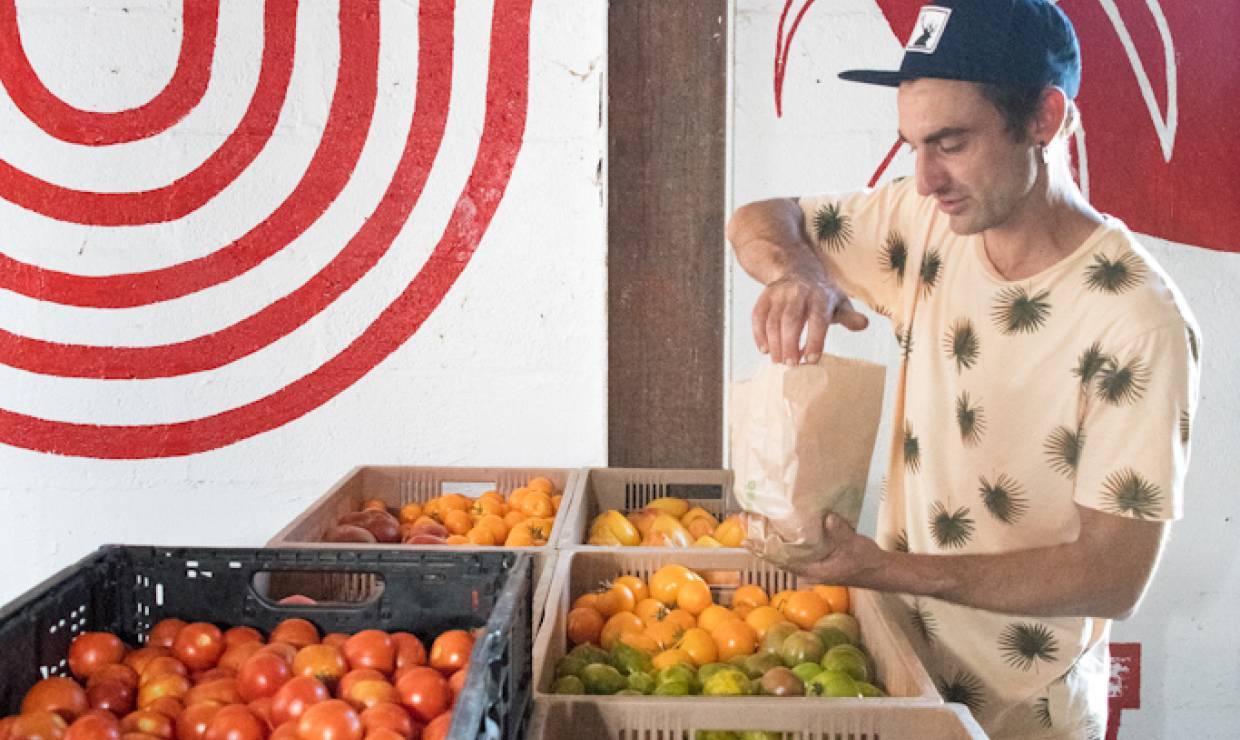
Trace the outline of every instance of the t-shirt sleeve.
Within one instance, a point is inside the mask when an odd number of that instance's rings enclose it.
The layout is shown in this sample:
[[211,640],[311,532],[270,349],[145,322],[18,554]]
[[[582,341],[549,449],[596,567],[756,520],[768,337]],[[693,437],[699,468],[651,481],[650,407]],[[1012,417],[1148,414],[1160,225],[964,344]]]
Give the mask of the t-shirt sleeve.
[[1086,411],[1082,425],[1075,501],[1084,506],[1120,516],[1149,520],[1173,520],[1182,517],[1184,477],[1188,467],[1192,418],[1197,406],[1199,372],[1196,356],[1196,333],[1189,327],[1178,325],[1151,330],[1116,348],[1096,346],[1099,357],[1087,382],[1082,382]]
[[915,185],[910,178],[886,184],[876,189],[848,193],[801,197],[799,203],[804,214],[806,231],[831,273],[850,297],[861,300],[875,312],[889,316],[900,316],[904,281],[916,279],[916,258],[909,254],[914,245],[907,228],[911,220],[910,211],[916,207]]

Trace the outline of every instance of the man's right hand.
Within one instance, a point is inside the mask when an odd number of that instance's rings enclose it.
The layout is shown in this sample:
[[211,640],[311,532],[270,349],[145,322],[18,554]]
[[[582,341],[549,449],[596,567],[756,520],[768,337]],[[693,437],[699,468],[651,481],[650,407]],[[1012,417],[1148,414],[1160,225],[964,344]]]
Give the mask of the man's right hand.
[[[794,365],[801,362],[816,363],[822,354],[829,325],[834,323],[858,332],[868,327],[868,319],[854,309],[849,299],[827,276],[821,265],[806,260],[767,285],[756,302],[752,317],[752,326],[755,342],[760,352],[769,353],[773,362]],[[805,344],[800,343],[804,333]]]

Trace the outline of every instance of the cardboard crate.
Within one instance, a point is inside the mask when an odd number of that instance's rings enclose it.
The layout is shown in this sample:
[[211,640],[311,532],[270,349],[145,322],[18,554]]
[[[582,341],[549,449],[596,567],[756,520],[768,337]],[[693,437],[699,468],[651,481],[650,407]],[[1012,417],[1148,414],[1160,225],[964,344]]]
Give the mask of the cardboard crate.
[[[42,677],[68,674],[67,654],[74,637],[82,631],[109,631],[134,647],[144,644],[152,627],[164,618],[211,622],[222,628],[247,624],[267,634],[281,621],[294,616],[310,620],[324,633],[376,629],[413,632],[428,646],[442,630],[484,628],[476,640],[462,697],[454,709],[452,738],[519,738],[529,713],[531,678],[531,556],[512,552],[440,553],[432,552],[129,546],[107,546],[66,568],[0,610],[0,717],[17,711],[27,689]],[[302,589],[319,599],[318,605],[282,605],[275,602],[292,588]]]
[[987,736],[963,705],[901,706],[845,703],[839,700],[803,702],[784,698],[696,698],[669,702],[662,697],[627,697],[612,699],[594,697],[589,700],[540,701],[535,705],[526,736],[528,740],[571,738],[642,740],[694,740],[699,732],[714,730],[759,730],[783,733],[781,740],[985,740]]
[[[642,509],[653,499],[666,496],[684,498],[691,507],[700,506],[721,520],[727,515],[741,510],[733,492],[733,473],[728,469],[587,468],[576,479],[578,489],[573,496],[573,509],[568,513],[573,526],[564,529],[562,538],[557,541],[558,548],[597,547],[584,543],[590,523],[596,516],[609,509],[616,509],[623,513]],[[725,548],[736,552],[741,548]]]
[[[570,514],[577,485],[578,470],[565,468],[489,468],[389,466],[361,466],[353,469],[267,543],[273,547],[313,547],[382,550],[394,549],[439,552],[525,552],[534,556],[534,613],[537,621],[542,615],[558,537],[572,537],[573,521]],[[369,499],[380,499],[395,511],[409,502],[424,502],[448,492],[459,492],[473,497],[491,489],[507,494],[535,476],[547,476],[564,494],[547,546],[521,547],[467,545],[432,545],[325,543],[321,541],[322,534],[340,515],[360,509],[363,502]]]
[[[661,566],[676,562],[702,574],[711,585],[715,602],[728,605],[737,586],[755,582],[770,594],[812,583],[748,553],[724,549],[593,548],[561,551],[541,626],[534,642],[534,702],[582,701],[581,697],[568,697],[550,694],[556,662],[567,652],[566,620],[572,601],[598,584],[625,574],[637,575],[645,580]],[[861,625],[861,641],[874,662],[877,678],[890,696],[870,698],[809,698],[729,697],[729,701],[766,703],[775,700],[779,707],[810,706],[822,710],[828,707],[875,709],[885,706],[942,705],[940,694],[914,652],[904,632],[895,623],[893,598],[864,589],[850,589],[852,612]],[[651,697],[689,712],[704,706],[697,715],[705,722],[711,719],[710,702],[718,700],[705,697]],[[627,702],[639,697],[622,696],[618,697],[591,697],[586,701]]]

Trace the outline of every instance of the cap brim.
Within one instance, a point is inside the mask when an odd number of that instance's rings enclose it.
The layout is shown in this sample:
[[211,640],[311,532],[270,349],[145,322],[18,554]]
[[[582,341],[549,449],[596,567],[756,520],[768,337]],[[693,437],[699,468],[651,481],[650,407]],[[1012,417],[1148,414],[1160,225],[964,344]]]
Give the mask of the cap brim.
[[892,87],[897,87],[903,82],[913,78],[911,76],[899,71],[871,70],[849,70],[839,73],[839,78],[848,81]]

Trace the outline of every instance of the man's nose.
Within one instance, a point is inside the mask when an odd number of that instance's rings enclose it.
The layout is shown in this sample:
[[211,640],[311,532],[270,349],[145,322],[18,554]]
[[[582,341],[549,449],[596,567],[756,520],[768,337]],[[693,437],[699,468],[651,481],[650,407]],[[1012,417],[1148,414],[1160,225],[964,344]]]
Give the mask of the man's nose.
[[923,151],[917,152],[915,170],[918,192],[922,197],[927,197],[941,190],[946,183],[946,172],[936,158]]

